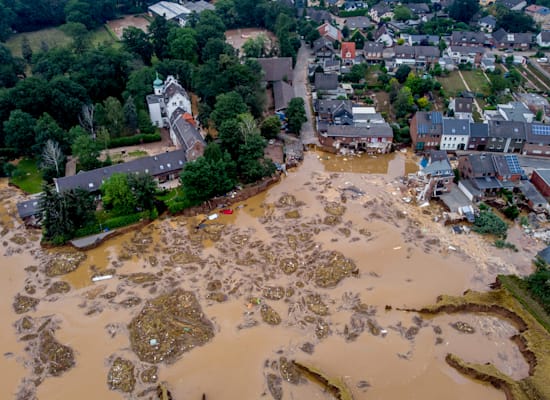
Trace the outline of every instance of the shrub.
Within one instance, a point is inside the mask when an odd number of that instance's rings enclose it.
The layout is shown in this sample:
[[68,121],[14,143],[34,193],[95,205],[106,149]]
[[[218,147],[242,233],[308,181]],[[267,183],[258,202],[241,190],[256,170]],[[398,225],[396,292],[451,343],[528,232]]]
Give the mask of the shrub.
[[479,215],[475,219],[474,225],[472,229],[476,232],[482,234],[492,234],[502,238],[506,238],[507,227],[506,223],[500,218],[496,215],[490,211],[481,211]]
[[519,251],[515,245],[514,244],[501,239],[497,239],[494,244],[496,248],[507,248],[515,252],[517,252]]
[[104,228],[113,229],[120,227],[126,226],[131,224],[136,223],[145,218],[149,217],[149,213],[148,211],[142,212],[128,215],[124,215],[116,217],[106,220],[104,224]]
[[159,141],[161,140],[161,135],[158,133],[151,134],[139,134],[125,137],[113,138],[109,141],[108,147],[112,148],[135,145],[143,143],[149,143]]

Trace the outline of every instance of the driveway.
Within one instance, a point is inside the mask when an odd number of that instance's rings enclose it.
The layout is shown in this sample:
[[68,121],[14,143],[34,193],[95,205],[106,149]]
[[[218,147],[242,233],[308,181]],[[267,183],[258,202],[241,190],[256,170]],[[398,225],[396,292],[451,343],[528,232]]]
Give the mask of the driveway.
[[296,64],[294,70],[294,78],[293,83],[295,96],[303,98],[305,103],[305,108],[307,120],[302,126],[300,137],[303,145],[315,144],[319,146],[319,142],[312,122],[313,122],[311,98],[307,76],[308,62],[310,55],[310,50],[305,42],[302,41],[302,45],[298,52]]

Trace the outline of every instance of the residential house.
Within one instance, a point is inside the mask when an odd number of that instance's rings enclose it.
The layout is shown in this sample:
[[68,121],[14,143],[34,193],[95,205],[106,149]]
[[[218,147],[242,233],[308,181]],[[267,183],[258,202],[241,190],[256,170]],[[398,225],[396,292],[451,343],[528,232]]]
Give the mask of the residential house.
[[368,17],[364,16],[355,16],[353,17],[348,17],[345,21],[345,26],[347,26],[348,27],[350,31],[359,30],[364,32],[373,26],[373,24]]
[[441,150],[449,151],[464,150],[467,148],[470,134],[470,121],[467,119],[443,118],[443,123],[440,147]]
[[472,98],[459,97],[457,98],[453,98],[450,100],[448,108],[453,111],[455,118],[460,119],[464,119],[473,122],[473,110],[474,102]]
[[317,117],[319,130],[321,131],[320,124],[324,123],[325,127],[330,124],[341,125],[353,125],[354,121],[353,119],[352,104],[351,100],[333,100],[317,99],[314,103],[314,110]]
[[405,39],[406,43],[411,46],[415,45],[430,46],[438,46],[440,38],[436,35],[429,35],[405,34],[401,34],[401,38]]
[[331,13],[325,10],[321,10],[313,8],[306,8],[306,18],[308,17],[313,21],[314,21],[318,24],[331,23],[333,19]]
[[416,112],[411,121],[410,126],[410,134],[414,151],[419,152],[423,152],[438,148],[440,144],[443,130],[443,118],[441,113],[437,111],[430,112]]
[[456,46],[452,45],[446,49],[447,55],[451,58],[454,63],[459,64],[470,64],[474,66],[480,65],[482,59],[485,53],[485,48],[478,46]]
[[341,47],[341,58],[344,65],[352,65],[355,63],[356,55],[356,43],[354,42],[342,42]]
[[487,16],[480,18],[478,22],[478,25],[483,32],[492,33],[494,30],[496,26],[496,19],[495,17],[491,15],[487,15]]
[[490,5],[495,3],[496,0],[479,0],[479,5],[482,7],[486,7],[490,6]]
[[192,116],[181,109],[177,109],[170,117],[170,136],[174,144],[183,150],[187,161],[192,161],[203,155],[206,144],[202,136],[195,126],[196,124]]
[[484,119],[488,121],[490,120],[494,121],[498,120],[503,121],[510,121],[525,122],[529,123],[533,122],[535,116],[527,107],[527,106],[520,102],[511,102],[506,104],[498,104],[496,110],[488,110],[484,111]]
[[389,124],[384,123],[365,126],[337,125],[328,125],[326,133],[320,133],[319,138],[321,145],[338,149],[346,148],[361,151],[381,153],[386,153],[390,151],[393,140],[393,131]]
[[525,14],[529,15],[533,18],[536,23],[541,25],[543,29],[548,29],[550,21],[550,8],[540,5],[532,4],[525,9]]
[[490,54],[484,54],[484,55],[481,60],[480,64],[480,68],[485,72],[489,71],[490,72],[494,72],[496,68],[494,55]]
[[418,171],[418,175],[425,178],[427,182],[424,188],[418,198],[420,201],[429,200],[433,197],[438,197],[451,191],[455,175],[449,161],[446,151],[432,150],[429,153],[427,165]]
[[38,226],[41,219],[40,199],[36,196],[27,200],[19,202],[16,205],[17,209],[20,219],[24,221],[26,226]]
[[527,202],[529,209],[538,212],[548,211],[549,207],[548,201],[545,198],[536,188],[531,182],[523,179],[520,183],[518,188],[523,195]]
[[329,59],[327,58],[322,61],[323,72],[328,73],[339,73],[341,68],[340,61],[339,59]]
[[317,59],[330,59],[334,58],[334,57],[337,52],[334,48],[334,42],[328,38],[322,37],[313,42],[313,53]]
[[524,0],[496,0],[496,5],[501,5],[508,9],[512,11],[520,11],[527,6],[527,2]]
[[546,98],[539,94],[531,93],[518,94],[521,101],[526,105],[529,110],[535,114],[540,111],[543,113],[543,118],[549,113],[550,109],[550,104]]
[[489,44],[489,41],[486,35],[482,32],[460,31],[453,31],[451,35],[450,42],[450,46],[466,46],[481,47]]
[[526,129],[526,140],[523,149],[523,154],[527,155],[550,156],[550,125],[548,125],[537,123],[527,124]]
[[533,42],[533,34],[528,32],[526,33],[508,33],[502,28],[492,34],[495,47],[499,49],[519,49],[524,50],[528,49],[532,46]]
[[353,120],[355,126],[367,127],[374,124],[383,124],[387,122],[385,120],[380,113],[377,113],[374,107],[353,106],[352,109]]
[[291,85],[284,81],[280,80],[273,83],[274,110],[277,112],[286,110],[291,99],[295,97],[294,89]]
[[328,23],[325,23],[320,26],[317,29],[321,37],[323,37],[330,40],[334,42],[341,42],[342,40],[342,34],[340,30],[336,27]]
[[470,200],[479,200],[497,195],[501,189],[506,188],[512,189],[520,180],[524,173],[520,166],[516,155],[509,155],[487,154],[471,154],[458,157],[459,163],[458,169],[463,179],[459,182],[459,187]]
[[532,183],[536,188],[544,197],[549,198],[550,196],[550,169],[535,169],[532,174],[530,179]]
[[347,11],[353,11],[364,8],[367,6],[366,2],[355,0],[346,0],[344,5],[344,9]]
[[387,25],[382,25],[375,31],[373,35],[374,41],[380,43],[384,44],[385,47],[392,47],[394,43],[393,34],[386,26]]
[[550,31],[541,31],[536,37],[536,43],[541,47],[550,47]]
[[284,81],[291,84],[293,79],[292,57],[274,57],[272,58],[261,58],[257,59],[264,73],[263,80],[269,84],[272,84],[277,81]]
[[468,150],[485,151],[487,148],[487,144],[489,140],[489,131],[488,129],[489,125],[484,123],[477,122],[470,124],[470,135],[468,145]]
[[339,87],[338,78],[338,74],[315,73],[314,82],[315,89],[319,98],[325,95],[330,96],[337,96]]
[[400,46],[395,46],[395,62],[396,66],[403,64],[411,65],[412,66],[422,68],[432,65],[438,62],[440,54],[439,48],[434,46],[411,46],[404,45]]
[[117,164],[88,171],[82,171],[75,175],[58,178],[54,178],[55,190],[59,193],[74,189],[81,189],[90,192],[96,192],[100,190],[102,184],[111,177],[114,173],[125,173],[129,174],[142,173],[153,176],[159,182],[164,182],[170,180],[174,180],[179,178],[179,174],[185,165],[186,161],[185,152],[181,150],[162,153],[154,156],[139,158],[128,162]]
[[376,23],[380,23],[382,19],[386,19],[390,20],[393,18],[394,14],[390,6],[384,2],[380,2],[372,7],[369,11],[369,15],[372,20]]
[[487,146],[487,151],[510,153],[520,153],[522,152],[526,137],[525,127],[525,123],[513,121],[500,121],[489,121],[489,134]]
[[417,16],[421,18],[427,15],[430,11],[428,4],[424,3],[407,3],[403,6],[407,8],[412,12],[412,14]]
[[380,43],[366,41],[364,47],[363,52],[363,56],[366,62],[370,64],[374,63],[378,63],[382,61],[383,57],[384,45]]

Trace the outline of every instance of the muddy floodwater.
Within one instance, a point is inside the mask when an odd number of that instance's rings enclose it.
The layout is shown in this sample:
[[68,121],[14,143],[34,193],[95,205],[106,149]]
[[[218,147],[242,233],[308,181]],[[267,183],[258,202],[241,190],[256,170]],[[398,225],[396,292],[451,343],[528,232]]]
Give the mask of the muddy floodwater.
[[[108,240],[99,247],[82,253],[69,249],[41,250],[38,232],[27,231],[16,218],[15,202],[23,197],[16,189],[0,186],[0,217],[3,255],[0,262],[0,316],[1,398],[38,399],[154,399],[158,382],[165,382],[175,400],[206,399],[331,399],[331,395],[305,377],[292,365],[292,359],[343,381],[355,399],[505,399],[503,392],[465,377],[446,364],[446,353],[453,353],[470,362],[492,364],[517,380],[528,376],[528,366],[510,337],[518,332],[508,321],[484,314],[441,315],[429,318],[396,310],[432,304],[440,294],[460,295],[467,289],[486,290],[498,273],[528,273],[532,254],[525,251],[511,258],[508,250],[498,250],[476,235],[453,235],[448,228],[432,220],[442,212],[436,205],[420,209],[403,201],[404,194],[397,178],[416,169],[415,159],[402,153],[377,157],[343,157],[309,151],[303,164],[266,192],[233,206],[233,215],[221,215],[198,226],[204,217],[164,217],[145,227]],[[93,277],[113,277],[94,282]]]

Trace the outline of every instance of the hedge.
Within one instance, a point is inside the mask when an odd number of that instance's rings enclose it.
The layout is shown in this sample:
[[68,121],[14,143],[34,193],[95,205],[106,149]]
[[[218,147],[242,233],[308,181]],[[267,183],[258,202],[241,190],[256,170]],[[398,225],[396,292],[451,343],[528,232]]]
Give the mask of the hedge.
[[149,218],[149,211],[145,211],[138,213],[111,218],[104,221],[101,225],[97,222],[86,226],[77,230],[75,233],[75,237],[82,237],[100,233],[107,228],[110,230],[121,227],[129,225],[136,223],[145,218]]
[[135,145],[145,143],[149,143],[159,141],[161,140],[161,136],[158,132],[153,134],[139,134],[131,136],[116,138],[111,139],[107,147],[112,148]]

